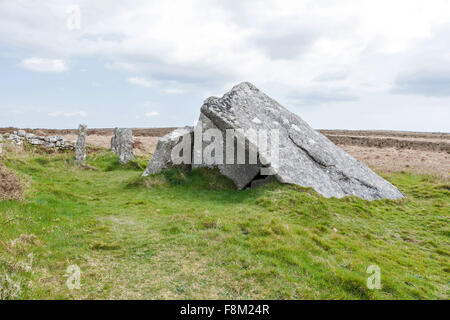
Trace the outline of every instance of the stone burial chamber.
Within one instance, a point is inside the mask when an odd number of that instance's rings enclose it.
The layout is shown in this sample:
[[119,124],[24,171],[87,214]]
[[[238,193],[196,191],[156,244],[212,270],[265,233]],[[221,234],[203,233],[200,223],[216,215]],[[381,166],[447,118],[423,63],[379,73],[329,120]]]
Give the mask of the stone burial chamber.
[[396,187],[376,174],[365,165],[348,154],[334,144],[326,137],[313,129],[297,115],[291,112],[247,81],[235,86],[221,97],[209,97],[201,107],[199,121],[195,127],[186,127],[177,129],[159,140],[156,150],[143,175],[155,174],[172,167],[180,167],[184,169],[192,169],[201,167],[218,168],[221,173],[231,179],[238,189],[257,186],[270,181],[275,181],[312,188],[325,197],[333,197],[356,196],[366,200],[385,199],[396,199],[405,197]]

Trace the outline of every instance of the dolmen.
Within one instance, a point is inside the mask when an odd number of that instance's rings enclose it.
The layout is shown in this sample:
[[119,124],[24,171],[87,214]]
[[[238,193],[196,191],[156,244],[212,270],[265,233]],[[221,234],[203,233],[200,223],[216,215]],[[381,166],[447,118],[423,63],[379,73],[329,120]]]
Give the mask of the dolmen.
[[335,197],[356,196],[367,200],[404,198],[403,194],[393,185],[376,174],[368,167],[348,154],[323,135],[313,129],[297,115],[291,112],[250,83],[244,82],[235,86],[221,97],[209,97],[201,107],[199,120],[196,126],[179,128],[160,139],[153,156],[150,160],[143,176],[158,173],[175,166],[187,170],[204,167],[209,168],[217,168],[224,175],[231,179],[239,190],[272,181],[312,188],[325,197]]

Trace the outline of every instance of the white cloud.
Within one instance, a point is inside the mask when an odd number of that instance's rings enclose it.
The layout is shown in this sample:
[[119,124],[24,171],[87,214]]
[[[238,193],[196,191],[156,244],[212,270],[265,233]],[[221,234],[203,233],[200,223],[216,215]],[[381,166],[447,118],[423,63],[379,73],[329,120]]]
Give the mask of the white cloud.
[[53,72],[57,73],[67,71],[68,68],[63,60],[55,59],[32,58],[28,58],[21,61],[19,66],[25,69],[38,72]]
[[148,80],[148,79],[140,77],[131,77],[127,79],[128,82],[132,84],[140,86],[149,88],[154,86],[153,83]]
[[186,92],[185,85],[180,84],[176,81],[170,81],[150,79],[141,77],[131,77],[126,81],[132,84],[147,88],[154,88],[166,94],[182,94]]
[[152,111],[154,112],[149,112],[145,113],[145,116],[150,117],[152,117],[160,115],[158,112]]
[[170,94],[180,94],[185,93],[185,90],[180,88],[168,88],[164,90],[165,93]]
[[[203,92],[221,94],[238,82],[250,81],[281,102],[291,102],[297,106],[333,107],[341,108],[350,103],[362,103],[365,95],[386,93],[384,105],[394,108],[409,94],[419,91],[436,92],[434,83],[406,86],[402,75],[407,75],[427,63],[427,70],[439,69],[443,63],[449,66],[450,0],[345,0],[226,1],[188,0],[158,1],[138,0],[111,4],[108,0],[91,1],[79,0],[82,21],[80,30],[68,30],[66,26],[67,16],[66,10],[73,0],[48,0],[44,1],[0,1],[0,41],[8,48],[27,50],[37,56],[65,57],[63,59],[101,61],[107,69],[108,76],[116,72],[130,84],[153,89],[149,94],[162,93],[165,97],[151,97],[158,105],[169,104],[188,95],[201,96]],[[42,67],[37,62],[25,64],[28,69],[40,71],[59,70],[53,65]],[[401,94],[395,95],[389,93],[393,86],[397,86],[403,81]],[[347,115],[342,113],[335,123],[345,123]],[[359,111],[363,114],[368,107],[361,104]],[[96,75],[96,79],[104,84],[109,83]],[[93,70],[91,65],[77,65],[77,68],[88,67]],[[68,69],[63,61],[59,69]]]
[[48,113],[48,116],[53,117],[83,117],[83,118],[87,117],[88,113],[84,111],[69,112],[65,112],[58,111],[54,112]]
[[[205,89],[216,89],[246,80],[262,85],[274,83],[296,89],[310,84],[312,79],[332,70],[351,69],[362,70],[359,75],[349,70],[356,78],[376,72],[387,54],[401,54],[417,48],[418,41],[432,37],[436,29],[450,20],[450,2],[443,0],[395,0],[351,0],[345,1],[289,0],[278,2],[266,0],[255,2],[189,0],[174,0],[169,3],[162,1],[136,1],[112,5],[105,1],[80,1],[82,26],[80,31],[68,31],[66,27],[68,0],[40,2],[23,5],[19,2],[1,2],[0,38],[7,43],[68,56],[98,56],[106,58],[105,64],[111,69],[139,76],[129,78],[130,83],[147,87],[154,86],[154,81],[171,79]],[[397,68],[373,80],[380,85],[395,78]],[[168,88],[166,93],[180,93],[184,88]],[[151,74],[151,80],[145,79]]]

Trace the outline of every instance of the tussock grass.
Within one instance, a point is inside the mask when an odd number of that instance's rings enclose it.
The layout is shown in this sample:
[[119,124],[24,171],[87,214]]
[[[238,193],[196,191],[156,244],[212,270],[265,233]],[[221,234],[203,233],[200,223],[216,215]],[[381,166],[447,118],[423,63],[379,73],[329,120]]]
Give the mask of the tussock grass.
[[[103,150],[91,151],[87,165],[98,170],[85,169],[74,165],[71,153],[46,154],[25,152],[11,153],[4,160],[5,165],[30,181],[27,187],[25,201],[0,201],[0,274],[7,276],[0,279],[2,297],[6,299],[28,298],[63,299],[135,298],[164,299],[180,298],[283,299],[449,299],[449,185],[432,177],[407,173],[391,174],[385,177],[399,187],[408,198],[396,201],[389,200],[365,201],[355,197],[325,199],[311,189],[273,183],[251,190],[236,191],[231,182],[213,170],[195,170],[191,172],[173,170],[144,178],[140,176],[147,159],[139,159],[125,166],[118,165],[117,157]],[[81,290],[69,290],[66,285],[68,266],[75,264],[81,268]],[[366,285],[368,265],[378,265],[381,270],[381,290],[369,290]]]
[[10,170],[0,163],[0,200],[21,200],[23,197],[23,184],[14,172]]

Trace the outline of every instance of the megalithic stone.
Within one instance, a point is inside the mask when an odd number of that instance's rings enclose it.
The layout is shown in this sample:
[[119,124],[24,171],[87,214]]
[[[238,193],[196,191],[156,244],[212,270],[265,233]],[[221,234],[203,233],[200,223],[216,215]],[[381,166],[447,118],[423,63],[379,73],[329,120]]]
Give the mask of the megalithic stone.
[[[356,196],[367,200],[382,199],[397,199],[405,196],[393,185],[376,174],[365,165],[348,154],[324,136],[310,127],[303,119],[288,110],[247,81],[233,87],[233,88],[221,98],[211,97],[206,100],[201,108],[201,116],[210,120],[213,125],[223,132],[229,129],[242,129],[250,147],[257,149],[259,158],[263,164],[258,163],[262,169],[270,168],[274,177],[280,182],[299,185],[305,187],[310,187],[326,197],[333,197]],[[276,158],[271,154],[265,153],[248,133],[253,131],[260,132],[279,131]],[[234,181],[238,187],[261,177],[241,174],[231,170],[231,174],[219,167],[220,171]],[[267,175],[267,170],[263,170],[260,175]]]
[[[183,134],[197,142],[200,134],[200,143],[194,143],[192,167],[217,167],[221,173],[231,179],[239,189],[276,180],[282,183],[294,184],[305,187],[310,187],[326,197],[356,196],[366,200],[385,199],[397,199],[405,197],[395,186],[376,174],[361,162],[355,159],[333,143],[323,135],[313,129],[301,118],[288,110],[247,81],[237,85],[220,98],[212,96],[206,100],[200,110],[199,131],[191,129],[186,134],[179,129],[161,138],[144,174],[156,173],[175,165],[169,156],[182,140]],[[226,161],[210,163],[200,156],[200,163],[195,162],[196,155],[208,155],[212,144],[210,139],[206,139],[207,143],[202,143],[202,138],[212,130],[221,132],[226,146],[223,153],[228,155]],[[225,139],[229,130],[238,133],[237,140],[249,157],[257,151],[258,161],[239,162],[233,152],[227,152],[229,142]],[[270,133],[270,141],[261,144],[259,133]],[[219,147],[214,149],[214,156],[221,153]],[[229,163],[228,154],[235,158]]]
[[117,128],[115,131],[114,144],[114,148],[115,152],[119,157],[119,163],[124,164],[134,159],[133,144],[133,139],[132,130],[128,128]]
[[113,136],[111,138],[111,151],[116,154],[117,154],[117,146],[116,139],[117,133],[119,129],[119,128],[116,127],[113,132]]
[[75,147],[75,153],[76,157],[75,162],[78,164],[85,164],[86,160],[86,139],[87,125],[80,124],[78,130],[78,138]]
[[[194,127],[186,126],[186,127],[177,129],[159,139],[155,152],[152,158],[149,160],[148,165],[142,176],[147,176],[151,174],[159,173],[171,167],[178,167],[184,170],[187,170],[191,168],[191,161],[192,157],[191,154],[193,147]],[[174,148],[178,145],[183,149],[178,152],[178,157],[181,152],[188,158],[188,161],[182,161],[186,159],[179,160],[179,163],[175,163],[173,158],[172,151],[178,151]],[[186,152],[189,154],[184,154]]]

